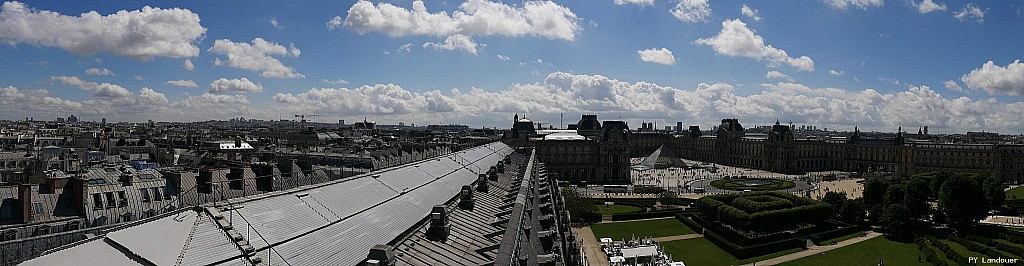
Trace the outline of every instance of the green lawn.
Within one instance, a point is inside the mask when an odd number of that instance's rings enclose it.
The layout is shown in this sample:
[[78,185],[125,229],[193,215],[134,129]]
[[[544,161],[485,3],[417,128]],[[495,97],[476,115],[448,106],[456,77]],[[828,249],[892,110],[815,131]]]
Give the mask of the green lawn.
[[[918,250],[916,245],[912,243],[902,243],[889,240],[883,237],[877,237],[856,244],[780,264],[778,265],[877,265],[880,259],[887,265],[929,265],[923,259],[923,254]],[[918,263],[918,257],[921,257],[922,262]]]
[[589,226],[598,239],[605,237],[609,237],[615,240],[629,239],[634,236],[637,238],[642,238],[646,236],[657,237],[691,234],[696,233],[674,218],[664,218],[664,219],[607,223],[596,224]]
[[1024,199],[1024,186],[1019,186],[1017,187],[1012,189],[1005,192],[1006,196],[1006,199]]
[[944,252],[937,247],[933,245],[932,245],[930,241],[925,241],[926,245],[935,252],[936,256],[947,263],[947,265],[957,265],[957,263],[953,262],[950,258],[946,256]]
[[688,265],[740,265],[772,258],[801,251],[804,249],[797,248],[757,257],[740,260],[724,251],[714,244],[704,238],[695,238],[691,239],[679,240],[659,243],[667,254],[671,254],[673,259],[678,261],[682,261]]
[[599,212],[603,215],[607,215],[627,213],[638,212],[643,211],[643,209],[638,207],[625,205],[598,205]]
[[972,251],[969,250],[965,247],[955,242],[951,241],[947,239],[940,239],[939,241],[948,245],[954,251],[965,257],[983,257],[983,255],[979,253]]

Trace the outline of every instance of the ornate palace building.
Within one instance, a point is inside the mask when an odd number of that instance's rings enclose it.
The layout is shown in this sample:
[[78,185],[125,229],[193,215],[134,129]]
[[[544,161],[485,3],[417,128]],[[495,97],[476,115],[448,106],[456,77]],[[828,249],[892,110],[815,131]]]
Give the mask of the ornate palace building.
[[681,158],[734,166],[746,167],[783,173],[796,174],[812,171],[890,172],[905,176],[917,173],[945,170],[988,173],[1000,177],[1009,182],[1024,183],[1024,144],[982,144],[936,143],[930,141],[909,139],[901,127],[894,138],[871,138],[863,136],[858,129],[844,137],[797,138],[791,126],[775,123],[767,134],[749,132],[735,119],[724,119],[712,134],[704,135],[696,125],[677,134],[656,131],[630,132],[623,121],[605,121],[603,127],[595,115],[584,115],[577,125],[570,125],[569,130],[537,130],[531,120],[516,118],[516,122],[506,141],[513,146],[537,147],[538,158],[563,180],[575,183],[626,183],[629,179],[629,157],[646,157],[662,145],[667,145]]

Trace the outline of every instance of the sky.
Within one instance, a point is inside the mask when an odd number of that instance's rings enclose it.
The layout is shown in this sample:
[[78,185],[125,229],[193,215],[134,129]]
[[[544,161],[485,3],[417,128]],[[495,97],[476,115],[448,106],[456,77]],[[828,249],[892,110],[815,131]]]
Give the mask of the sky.
[[597,114],[601,120],[625,120],[634,128],[642,122],[656,122],[659,128],[679,122],[708,129],[724,118],[737,118],[747,127],[781,122],[844,131],[854,128],[891,132],[901,125],[907,132],[928,125],[931,132],[948,133],[983,131],[1019,134],[1024,131],[1024,3],[1016,1],[866,0],[787,1],[783,4],[760,1],[646,0],[588,0],[542,1],[443,1],[247,1],[45,1],[3,2],[0,16],[0,120],[48,120],[75,115],[86,121],[197,121],[234,118],[293,119],[296,114],[318,115],[311,120],[325,122],[368,120],[386,124],[465,124],[475,127],[510,127],[514,113],[557,126],[575,123],[582,114]]

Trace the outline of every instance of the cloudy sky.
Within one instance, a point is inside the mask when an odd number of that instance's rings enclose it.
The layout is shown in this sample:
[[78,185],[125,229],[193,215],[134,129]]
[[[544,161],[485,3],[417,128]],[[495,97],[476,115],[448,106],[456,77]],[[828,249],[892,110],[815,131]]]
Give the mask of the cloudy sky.
[[0,13],[0,119],[50,119],[76,114],[85,120],[138,121],[190,121],[239,117],[267,119],[291,118],[295,114],[318,114],[316,121],[360,120],[364,117],[383,123],[461,123],[473,126],[509,127],[513,112],[558,125],[561,112],[571,124],[583,113],[597,113],[601,119],[623,119],[638,127],[642,120],[674,125],[676,121],[708,128],[722,118],[739,118],[746,126],[763,125],[779,120],[845,130],[857,125],[868,130],[893,131],[898,124],[910,129],[928,124],[933,132],[994,131],[1016,134],[1024,132],[1024,3],[1014,1],[870,0],[787,1],[784,6],[757,1],[651,0],[593,0],[537,1],[450,0],[446,1],[306,1],[285,4],[267,1],[45,1],[3,2]]

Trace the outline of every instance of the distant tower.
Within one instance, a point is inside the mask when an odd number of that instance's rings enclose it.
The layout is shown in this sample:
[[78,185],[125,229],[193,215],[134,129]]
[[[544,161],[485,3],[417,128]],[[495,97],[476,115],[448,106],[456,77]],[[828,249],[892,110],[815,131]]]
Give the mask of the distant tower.
[[924,135],[928,135],[928,126],[924,126],[923,129],[923,133]]
[[514,116],[513,122],[516,123],[514,122],[518,122],[519,118],[518,113],[517,111]]

